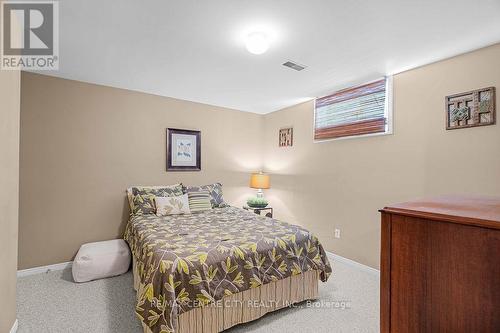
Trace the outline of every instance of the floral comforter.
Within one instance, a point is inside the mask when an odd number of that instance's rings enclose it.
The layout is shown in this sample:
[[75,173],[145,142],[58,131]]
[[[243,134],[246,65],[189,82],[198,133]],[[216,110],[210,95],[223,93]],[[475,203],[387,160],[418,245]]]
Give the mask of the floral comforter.
[[154,333],[175,332],[178,315],[189,310],[221,299],[225,296],[258,287],[264,284],[315,269],[320,271],[321,280],[326,282],[331,272],[331,268],[323,248],[317,238],[305,229],[234,207],[225,207],[187,215],[175,215],[160,217],[153,215],[141,215],[131,216],[125,231],[125,237],[136,259],[139,276],[144,287],[138,297],[136,308],[137,315]]

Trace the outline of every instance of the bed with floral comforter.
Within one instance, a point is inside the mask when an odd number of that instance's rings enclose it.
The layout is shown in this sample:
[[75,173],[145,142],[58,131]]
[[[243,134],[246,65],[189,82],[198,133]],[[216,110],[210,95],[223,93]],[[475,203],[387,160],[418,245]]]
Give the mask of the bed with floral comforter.
[[160,217],[153,215],[132,215],[127,225],[124,238],[129,244],[136,262],[138,275],[143,288],[138,295],[136,312],[141,321],[154,333],[161,332],[176,332],[176,316],[197,307],[219,300],[225,296],[234,294],[294,275],[313,270],[319,271],[321,280],[326,281],[332,271],[324,250],[317,237],[301,227],[258,215],[245,210],[233,207],[224,207],[186,215],[175,215]]

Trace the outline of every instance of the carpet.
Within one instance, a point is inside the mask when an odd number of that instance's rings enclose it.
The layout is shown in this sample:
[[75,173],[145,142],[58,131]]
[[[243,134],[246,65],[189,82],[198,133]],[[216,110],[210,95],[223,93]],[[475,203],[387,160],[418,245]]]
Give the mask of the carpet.
[[[142,333],[142,329],[134,313],[135,292],[132,287],[133,279],[131,272],[117,277],[80,284],[73,283],[70,268],[62,271],[57,271],[18,278],[17,295],[17,307],[19,323],[18,333],[86,333],[90,332],[103,333]],[[293,308],[289,308],[268,314],[259,320],[231,328],[224,332],[231,333],[251,332],[256,333],[311,332],[317,333],[330,332],[379,332],[379,276],[353,265],[337,261],[330,257],[334,272],[327,283],[320,283],[320,299],[310,302],[304,302]]]

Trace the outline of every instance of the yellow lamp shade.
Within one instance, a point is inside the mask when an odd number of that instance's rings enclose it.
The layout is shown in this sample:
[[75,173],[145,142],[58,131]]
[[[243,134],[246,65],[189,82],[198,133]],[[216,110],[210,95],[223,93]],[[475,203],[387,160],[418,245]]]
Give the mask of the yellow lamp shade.
[[270,179],[269,175],[264,174],[260,173],[255,173],[251,175],[250,182],[250,186],[251,188],[260,189],[269,189],[270,187]]

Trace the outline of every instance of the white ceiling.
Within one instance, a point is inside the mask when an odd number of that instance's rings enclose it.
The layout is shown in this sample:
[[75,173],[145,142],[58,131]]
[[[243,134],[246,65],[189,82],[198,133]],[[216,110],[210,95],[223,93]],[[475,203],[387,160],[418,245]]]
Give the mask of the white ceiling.
[[[246,1],[224,0],[199,1],[193,0],[156,0],[152,1],[114,0],[73,0],[60,2],[60,71],[43,73],[48,75],[128,89],[258,113],[268,113],[327,93],[346,86],[398,72],[495,43],[500,41],[500,0],[342,0],[260,0]],[[268,52],[262,55],[253,55],[246,51],[242,37],[251,30],[264,30],[273,35],[274,40]],[[280,65],[289,59],[308,66],[304,71],[297,72]]]

